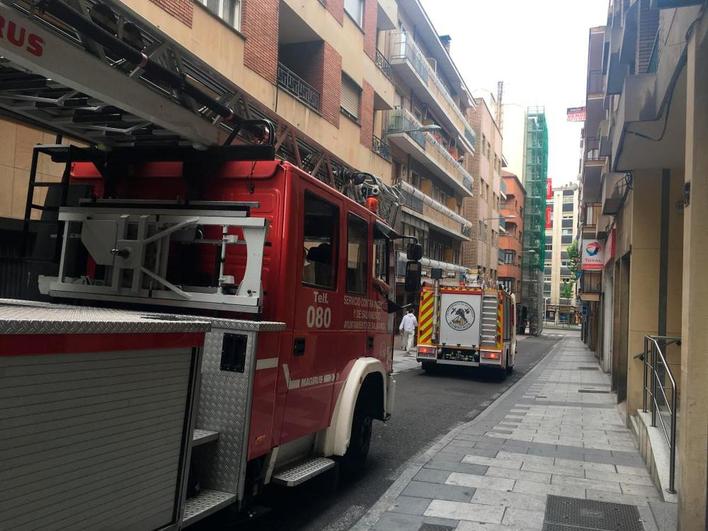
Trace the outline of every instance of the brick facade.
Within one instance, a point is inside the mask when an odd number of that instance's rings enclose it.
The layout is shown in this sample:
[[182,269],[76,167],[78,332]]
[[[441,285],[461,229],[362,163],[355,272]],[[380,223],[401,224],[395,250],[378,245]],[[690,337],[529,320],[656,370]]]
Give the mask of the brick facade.
[[360,135],[360,140],[361,144],[369,148],[372,148],[372,140],[374,129],[374,88],[367,82],[363,80],[363,83],[360,106],[360,122],[361,126]]
[[322,90],[321,95],[321,114],[327,121],[338,127],[340,118],[341,94],[342,61],[341,56],[330,44],[325,42],[323,48]]
[[378,9],[378,4],[377,0],[365,0],[363,19],[364,43],[364,52],[373,60],[375,60],[376,54],[377,25]]
[[193,0],[150,0],[150,2],[159,6],[166,12],[180,21],[190,28],[192,27],[193,11],[194,7],[193,4]]
[[277,82],[278,53],[279,13],[279,0],[244,0],[242,8],[242,32],[246,37],[244,49],[244,65],[274,84]]
[[340,25],[343,25],[344,9],[344,0],[325,0],[325,7],[327,10],[335,19]]

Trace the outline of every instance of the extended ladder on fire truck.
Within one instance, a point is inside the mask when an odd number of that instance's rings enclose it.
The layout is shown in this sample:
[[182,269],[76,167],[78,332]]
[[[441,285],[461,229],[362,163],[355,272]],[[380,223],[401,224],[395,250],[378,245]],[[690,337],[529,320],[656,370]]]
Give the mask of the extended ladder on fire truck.
[[[180,161],[187,186],[198,185],[205,161],[274,160],[275,128],[267,119],[250,120],[249,104],[235,85],[119,2],[111,0],[0,0],[0,110],[9,117],[89,144],[89,149],[56,144],[34,148],[25,221],[27,226],[35,210],[56,211],[42,220],[56,224],[56,244],[60,257],[57,278],[47,279],[46,291],[58,297],[123,303],[129,301],[147,304],[259,314],[262,290],[260,279],[267,220],[249,214],[256,205],[246,202],[196,201],[191,198],[170,201],[112,200],[110,192],[99,199],[88,197],[67,199],[73,162],[92,162],[107,189],[132,162]],[[228,417],[205,409],[226,424],[222,430],[194,430],[191,448],[223,447],[216,456],[230,454],[228,464],[216,463],[228,487],[203,491],[185,503],[180,527],[190,524],[223,507],[245,497],[243,482],[246,472],[247,429],[249,400],[255,367],[255,334],[282,330],[285,323],[209,318],[212,328],[206,357],[209,368],[220,376],[202,381],[200,393],[211,394],[211,404],[224,404],[224,394],[237,405]],[[188,285],[169,281],[167,271],[170,243],[218,246],[215,263],[223,264],[227,246],[247,245],[247,262],[237,279],[217,269],[215,285]],[[316,458],[291,469],[284,454],[284,469],[274,470],[276,451],[264,472],[273,482],[292,486],[334,466],[332,458]],[[36,182],[40,155],[66,165],[62,182],[49,184]],[[73,276],[67,248],[79,240],[92,259],[92,273]],[[374,176],[349,174],[341,191],[361,202],[360,191],[382,184]],[[41,185],[61,190],[55,206],[34,202],[34,190]],[[228,149],[238,137],[252,145]]]

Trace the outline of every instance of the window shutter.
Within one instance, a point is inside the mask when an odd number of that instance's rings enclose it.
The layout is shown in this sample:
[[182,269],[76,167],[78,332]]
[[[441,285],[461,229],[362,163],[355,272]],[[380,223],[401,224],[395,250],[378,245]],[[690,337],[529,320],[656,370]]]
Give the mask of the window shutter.
[[362,26],[363,10],[363,0],[344,0],[344,7],[346,11],[356,22],[360,26]]
[[348,113],[358,120],[359,118],[360,94],[360,89],[356,84],[347,77],[342,77],[341,107]]

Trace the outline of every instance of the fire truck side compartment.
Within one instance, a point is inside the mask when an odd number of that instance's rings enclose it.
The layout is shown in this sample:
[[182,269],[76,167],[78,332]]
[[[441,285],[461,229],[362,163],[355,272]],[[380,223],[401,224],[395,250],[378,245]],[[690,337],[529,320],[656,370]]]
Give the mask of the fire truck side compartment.
[[177,528],[180,520],[191,446],[194,401],[201,360],[201,349],[209,324],[201,320],[152,318],[137,312],[14,303],[0,300],[0,390],[2,437],[0,441],[0,529],[104,527],[108,525],[124,528]]

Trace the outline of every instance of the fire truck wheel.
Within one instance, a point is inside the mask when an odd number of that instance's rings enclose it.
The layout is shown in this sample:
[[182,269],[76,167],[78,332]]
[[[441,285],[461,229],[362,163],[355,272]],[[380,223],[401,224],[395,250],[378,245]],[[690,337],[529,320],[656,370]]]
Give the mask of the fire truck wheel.
[[509,365],[509,361],[510,353],[511,352],[507,351],[505,359],[505,366],[504,370],[506,375],[510,375],[513,371],[513,365]]
[[435,371],[436,367],[436,364],[432,362],[422,362],[422,368],[426,373],[431,374]]
[[367,393],[360,393],[355,408],[352,424],[352,428],[349,446],[341,461],[342,470],[345,475],[350,476],[362,471],[364,465],[369,451],[372,432],[372,426],[373,418],[370,412],[371,408],[370,401]]

